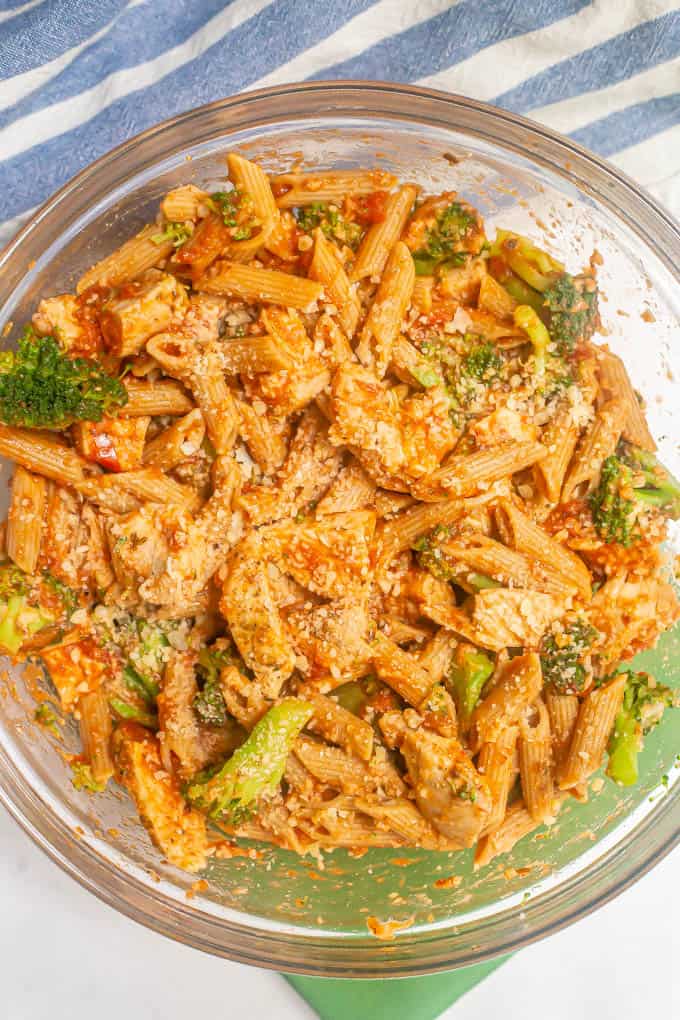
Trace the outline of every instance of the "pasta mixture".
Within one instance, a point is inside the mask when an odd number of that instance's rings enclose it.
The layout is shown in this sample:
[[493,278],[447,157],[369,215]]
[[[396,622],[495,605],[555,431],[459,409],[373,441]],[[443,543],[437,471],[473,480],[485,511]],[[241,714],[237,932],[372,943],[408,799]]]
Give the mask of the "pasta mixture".
[[[79,721],[83,753],[72,758],[74,784],[98,792],[114,779],[128,789],[154,842],[172,864],[198,871],[224,835],[267,841],[300,853],[335,847],[475,848],[479,867],[537,827],[554,821],[566,797],[587,798],[588,780],[604,761],[613,782],[634,784],[642,739],[674,698],[654,677],[621,666],[680,617],[662,550],[666,517],[680,517],[680,487],[659,462],[641,404],[620,358],[592,338],[599,328],[596,256],[577,276],[527,238],[500,229],[488,240],[480,214],[453,192],[427,197],[383,170],[266,174],[257,164],[231,153],[225,190],[209,194],[190,183],[165,195],[155,221],[86,272],[73,293],[44,298],[15,349],[0,354],[0,453],[16,462],[0,567],[0,649],[18,661],[39,661],[57,694],[59,710]],[[47,699],[36,710],[36,721],[50,727],[56,718]]]

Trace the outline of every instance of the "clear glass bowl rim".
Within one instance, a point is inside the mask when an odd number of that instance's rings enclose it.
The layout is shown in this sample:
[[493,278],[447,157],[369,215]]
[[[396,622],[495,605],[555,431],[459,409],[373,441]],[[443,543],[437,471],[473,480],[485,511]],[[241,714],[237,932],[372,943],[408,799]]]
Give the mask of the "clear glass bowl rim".
[[[425,932],[403,932],[390,944],[369,937],[277,931],[257,923],[236,923],[206,914],[190,903],[173,900],[101,858],[44,803],[7,754],[0,747],[0,800],[28,835],[60,867],[101,900],[149,928],[195,948],[244,963],[291,972],[334,977],[398,977],[430,973],[465,966],[508,953],[548,935],[581,918],[613,898],[648,871],[680,842],[680,786],[679,782],[618,841],[584,869],[520,907],[513,906],[468,925]],[[58,219],[63,224],[75,221],[88,206],[147,169],[188,148],[247,127],[302,119],[381,118],[454,130],[507,149],[571,182],[579,191],[603,205],[653,249],[680,284],[680,228],[672,216],[622,172],[570,140],[538,124],[485,103],[434,90],[384,82],[334,81],[291,84],[244,93],[182,113],[128,140],[89,165],[44,203],[0,254],[1,297],[12,292],[29,262],[25,250],[40,251],[40,235]]]

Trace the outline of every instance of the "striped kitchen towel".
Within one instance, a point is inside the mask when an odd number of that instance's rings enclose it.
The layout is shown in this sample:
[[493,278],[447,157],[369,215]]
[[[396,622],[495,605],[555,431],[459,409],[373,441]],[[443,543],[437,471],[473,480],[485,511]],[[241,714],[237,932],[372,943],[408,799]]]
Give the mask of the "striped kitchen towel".
[[546,123],[615,162],[675,211],[680,210],[680,8],[666,0],[494,0],[149,0],[0,0],[0,240],[7,240],[35,207],[89,162],[132,135],[169,116],[238,91],[295,80],[361,78],[419,83],[488,101]]

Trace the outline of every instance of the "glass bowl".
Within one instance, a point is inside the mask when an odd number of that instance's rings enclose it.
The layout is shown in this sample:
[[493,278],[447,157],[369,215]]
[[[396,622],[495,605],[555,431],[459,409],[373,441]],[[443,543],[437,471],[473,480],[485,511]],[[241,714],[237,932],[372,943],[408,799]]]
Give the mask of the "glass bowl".
[[[62,745],[33,723],[32,678],[14,669],[4,673],[0,703],[0,798],[36,843],[81,884],[135,920],[194,947],[247,963],[307,974],[354,977],[402,976],[455,968],[505,953],[561,928],[617,894],[669,851],[680,835],[680,785],[674,759],[680,743],[680,712],[670,712],[645,743],[639,786],[624,791],[608,781],[587,805],[568,802],[553,829],[523,840],[515,851],[474,874],[470,855],[388,850],[356,855],[339,850],[318,861],[267,848],[211,863],[204,884],[166,864],[150,843],[127,798],[116,787],[96,799],[74,789],[61,752],[78,746],[74,728],[66,726]],[[40,296],[72,289],[81,272],[154,215],[161,194],[188,180],[207,187],[224,178],[224,152],[233,147],[277,170],[294,162],[310,167],[383,166],[432,190],[457,189],[488,218],[543,238],[574,270],[596,248],[602,256],[603,315],[611,346],[623,353],[649,406],[652,427],[668,467],[677,471],[677,345],[672,343],[680,309],[680,234],[672,219],[630,180],[565,138],[501,110],[435,91],[376,83],[337,82],[285,86],[237,96],[179,116],[127,142],[82,172],[39,210],[0,257],[0,324],[27,321]],[[667,681],[680,682],[680,637],[666,634],[657,650],[641,658]],[[388,942],[369,934],[367,917],[404,923]]]

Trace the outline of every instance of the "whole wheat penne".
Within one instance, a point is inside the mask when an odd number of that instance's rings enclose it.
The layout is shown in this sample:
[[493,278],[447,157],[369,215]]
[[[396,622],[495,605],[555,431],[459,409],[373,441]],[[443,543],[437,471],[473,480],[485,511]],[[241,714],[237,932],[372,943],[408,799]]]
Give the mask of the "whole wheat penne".
[[483,574],[505,585],[522,588],[529,588],[568,597],[577,591],[576,584],[549,565],[486,536],[476,532],[471,532],[441,544],[440,549],[446,560],[459,565],[460,578],[464,581],[466,570]]
[[341,202],[347,194],[359,195],[392,188],[396,182],[394,175],[382,170],[329,170],[306,173],[288,173],[275,176],[271,180],[273,190],[276,194],[276,201],[279,208],[287,209],[314,203]]
[[578,555],[551,537],[514,503],[506,498],[498,502],[499,512],[503,514],[513,548],[534,558],[546,566],[559,573],[566,580],[574,584],[584,599],[591,599],[591,581],[590,574],[585,564]]
[[500,825],[506,814],[508,798],[516,777],[517,771],[515,760],[519,729],[517,725],[510,725],[499,734],[497,740],[482,744],[477,761],[477,769],[487,782],[492,800],[492,806],[482,835],[494,830]]
[[417,498],[429,503],[456,496],[462,497],[474,494],[480,487],[480,483],[486,484],[511,475],[538,462],[545,456],[545,448],[541,443],[528,441],[506,444],[468,454],[454,454],[437,470],[412,484],[411,491]]
[[12,428],[0,424],[0,454],[10,459],[27,470],[65,485],[73,485],[84,477],[85,471],[89,466],[86,461],[71,449],[39,432],[24,429]]
[[145,445],[142,459],[145,466],[156,467],[163,471],[169,471],[192,456],[196,455],[200,448],[205,434],[205,424],[200,410],[196,408],[186,415],[178,419]]
[[322,296],[324,287],[318,282],[279,271],[225,262],[216,265],[210,273],[199,278],[195,284],[195,289],[200,292],[218,295],[229,295],[241,297],[251,301],[260,301],[305,311],[311,309]]
[[395,643],[378,630],[371,644],[371,654],[375,670],[379,677],[409,703],[419,707],[433,685],[433,681],[429,671],[420,664],[416,657],[404,651]]
[[396,798],[386,801],[364,796],[355,798],[356,807],[378,822],[388,827],[409,843],[431,848],[439,848],[444,842],[432,825],[430,825],[412,802],[405,798]]
[[507,811],[504,818],[496,828],[481,838],[476,847],[473,866],[475,871],[483,867],[500,854],[507,853],[513,849],[517,842],[539,827],[541,823],[536,821],[526,807],[523,801],[519,799]]
[[485,312],[493,316],[498,320],[512,322],[514,310],[517,304],[505,288],[488,273],[481,278],[477,306],[480,311]]
[[127,241],[118,249],[89,269],[79,280],[76,289],[79,295],[94,285],[114,287],[137,278],[147,270],[164,262],[173,253],[173,240],[161,240],[159,236],[162,232],[156,224],[148,224],[134,237]]
[[334,513],[345,512],[370,506],[376,490],[375,484],[357,461],[353,460],[342,468],[325,495],[320,501],[316,508],[317,517]]
[[237,189],[247,194],[251,201],[257,218],[263,223],[268,222],[274,223],[278,218],[278,210],[268,177],[259,165],[235,153],[230,153],[227,157],[227,161],[230,177]]
[[153,337],[147,345],[147,349],[169,374],[176,376],[189,387],[202,413],[208,434],[218,454],[228,453],[236,438],[238,426],[238,414],[233,394],[223,374],[219,349],[212,343],[201,349],[194,337],[168,332]]
[[434,278],[430,276],[417,276],[414,284],[412,298],[412,305],[417,308],[420,314],[428,314],[432,311],[433,300]]
[[183,415],[191,411],[193,404],[185,389],[176,381],[168,379],[152,382],[126,377],[125,384],[128,394],[128,402],[120,409],[120,414],[127,416],[144,416]]
[[364,761],[370,761],[373,752],[374,734],[372,726],[344,708],[335,700],[319,693],[311,686],[305,685],[299,689],[299,696],[312,705],[314,709],[314,714],[308,725],[308,729],[334,744],[339,745],[351,754]]
[[372,225],[362,240],[351,276],[353,282],[367,277],[379,277],[382,273],[390,252],[400,237],[419,191],[417,185],[407,184],[389,196],[385,204],[384,220]]
[[48,492],[48,484],[45,478],[33,474],[20,466],[16,467],[12,481],[11,496],[7,520],[6,546],[8,557],[29,575],[35,572],[40,554]]
[[628,413],[628,406],[624,399],[615,398],[608,401],[597,411],[594,421],[580,442],[573,456],[563,485],[561,497],[562,503],[570,500],[580,485],[591,482],[598,477],[602,463],[606,458],[614,453],[622,432]]
[[624,673],[616,676],[602,686],[593,690],[582,700],[569,749],[557,773],[558,786],[560,790],[567,790],[582,783],[598,769],[602,763],[607,745],[616,717],[622,705],[626,679]]
[[419,654],[419,662],[430,674],[433,683],[439,683],[445,678],[449,670],[453,653],[457,644],[457,640],[454,635],[441,627],[435,634],[423,647]]
[[358,758],[338,748],[300,736],[295,743],[295,754],[311,774],[322,783],[348,794],[360,793],[369,783],[373,788],[376,784],[371,781],[369,772],[365,763]]
[[480,748],[483,744],[496,740],[506,727],[517,722],[526,708],[533,703],[541,690],[543,682],[539,655],[530,651],[509,661],[497,683],[474,710],[471,719],[470,741],[473,748]]
[[378,557],[379,563],[387,565],[400,551],[411,547],[416,539],[432,530],[435,526],[451,524],[465,513],[466,505],[462,499],[450,499],[431,504],[419,505],[405,510],[388,520],[383,526],[378,535],[379,552]]
[[249,402],[236,399],[236,407],[239,417],[239,432],[245,443],[252,458],[266,475],[271,475],[280,467],[286,458],[287,448],[287,430],[276,428],[268,416],[264,414],[258,414]]
[[293,369],[294,361],[290,352],[279,344],[273,336],[267,334],[260,336],[252,336],[224,341],[221,346],[220,351],[224,369],[228,374],[256,374],[262,372],[275,372],[283,369],[288,370]]
[[557,768],[561,765],[570,746],[579,711],[580,701],[576,695],[566,694],[561,694],[547,688],[544,694],[544,698],[550,721],[554,761]]
[[336,307],[338,319],[349,340],[354,336],[361,311],[358,298],[350,283],[335,246],[325,236],[320,228],[315,228],[314,233],[314,252],[309,268],[309,277],[322,285],[326,300]]
[[379,624],[382,632],[396,644],[422,643],[432,635],[431,627],[412,623],[393,615],[385,614],[379,618]]
[[552,742],[548,710],[540,696],[520,720],[519,755],[520,775],[524,800],[528,811],[536,821],[544,821],[552,814],[554,787]]
[[110,750],[110,743],[112,732],[112,722],[106,692],[101,688],[97,691],[81,695],[78,705],[80,734],[85,758],[90,766],[92,777],[97,784],[104,784],[113,776],[114,768]]
[[203,208],[208,209],[207,202],[209,198],[209,194],[191,183],[172,190],[165,195],[160,204],[161,212],[168,222],[179,222],[196,221],[199,217],[199,211]]
[[391,360],[395,341],[400,332],[403,318],[410,304],[415,277],[415,269],[411,253],[403,242],[398,241],[389,254],[376,295],[369,311],[356,352],[361,362],[374,371],[378,378],[383,377]]
[[621,398],[626,404],[626,415],[622,431],[623,438],[646,451],[654,452],[657,448],[648,426],[645,416],[623,361],[613,353],[602,348],[598,353],[599,380],[601,386],[611,398]]
[[545,456],[534,465],[534,472],[540,489],[551,502],[558,502],[567,470],[579,438],[579,430],[573,421],[571,409],[565,403],[542,432],[541,439],[547,451]]
[[[174,480],[155,467],[147,467],[138,470],[98,476],[82,480],[75,486],[81,495],[103,507],[112,509],[116,512],[125,512],[118,509],[121,505],[130,506],[125,497],[130,497],[135,501],[130,508],[134,507],[139,502],[151,501],[155,503],[175,505],[189,509],[196,509],[199,503],[199,497],[195,490]],[[116,500],[119,495],[123,495],[123,500]]]

